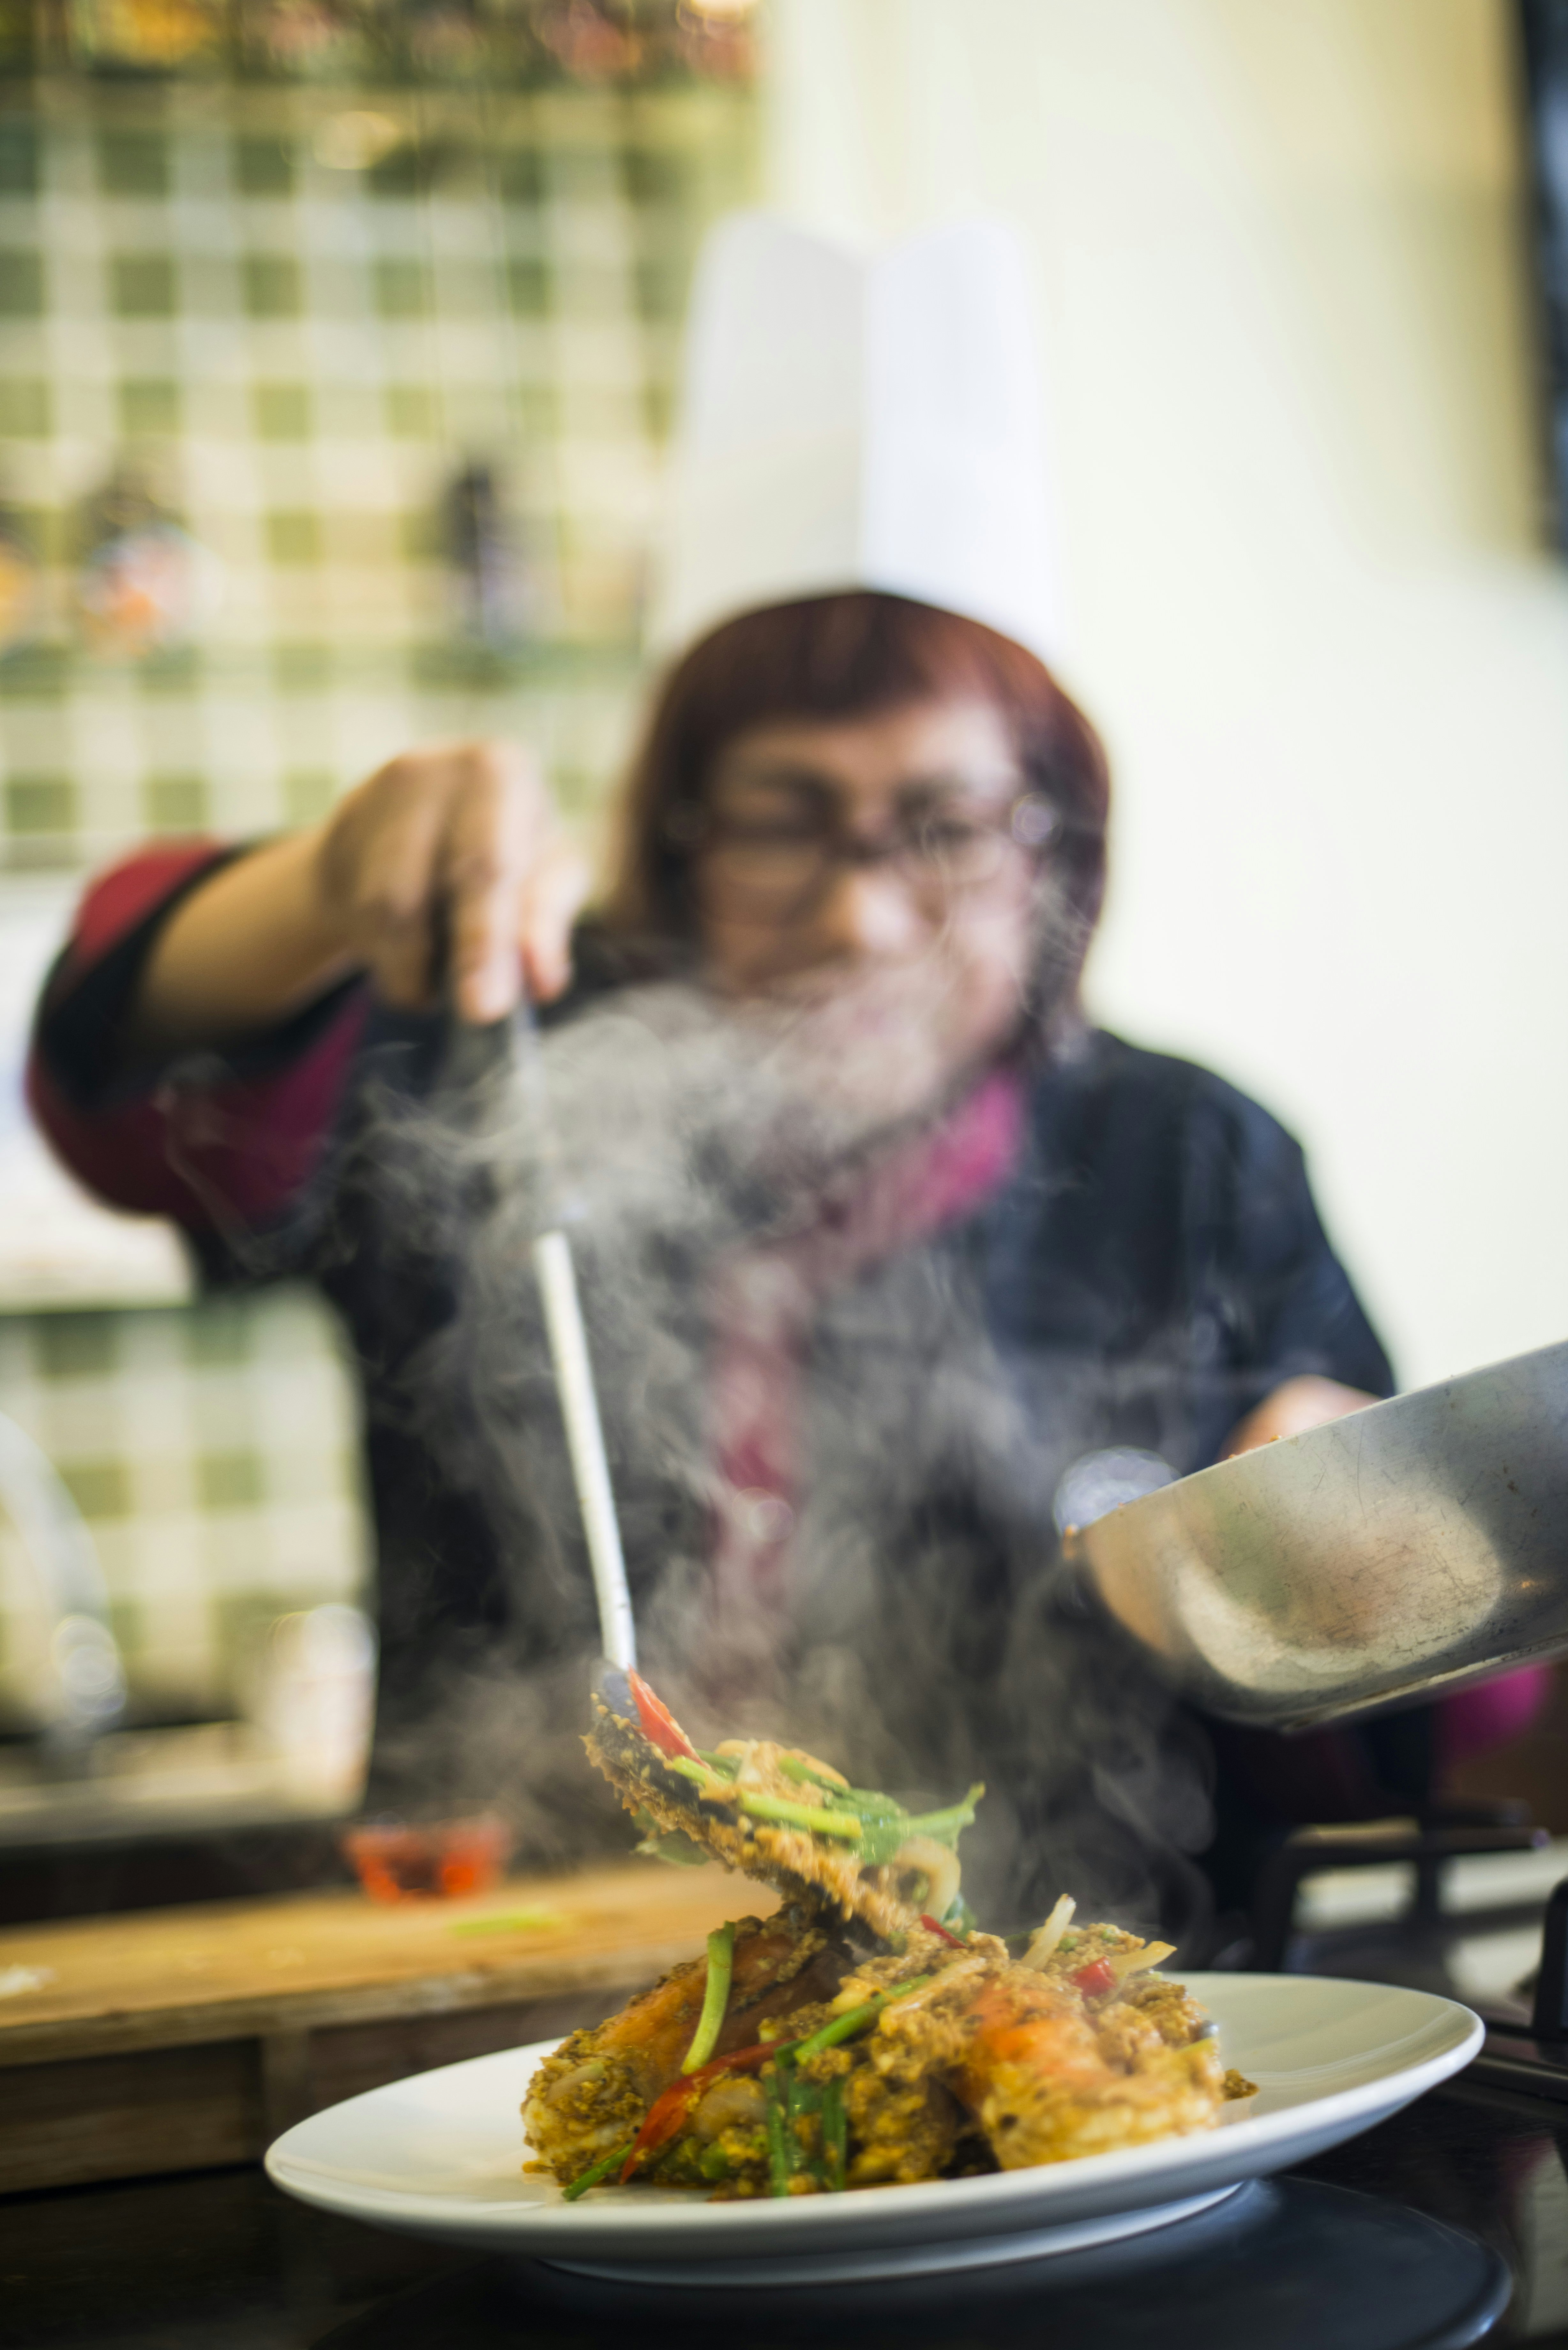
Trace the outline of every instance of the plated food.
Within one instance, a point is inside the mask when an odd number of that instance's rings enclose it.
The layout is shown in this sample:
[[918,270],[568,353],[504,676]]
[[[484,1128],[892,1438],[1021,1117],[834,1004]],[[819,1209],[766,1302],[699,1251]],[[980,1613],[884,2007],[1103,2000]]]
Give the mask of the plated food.
[[765,1741],[732,1740],[699,1751],[639,1677],[606,1670],[587,1749],[645,1829],[645,1848],[714,1858],[779,1887],[785,1898],[773,1918],[742,1918],[711,1936],[706,1956],[679,1967],[607,2022],[574,2034],[535,2072],[522,2112],[536,2160],[574,2200],[599,2184],[647,2182],[703,2190],[717,2199],[807,2195],[1030,2168],[1213,2127],[1229,2100],[1252,2090],[1224,2069],[1212,2024],[1182,1988],[1154,1971],[1172,1950],[1108,1924],[1079,1925],[1065,1896],[1021,1953],[974,1926],[961,1896],[956,1844],[983,1789],[944,1809],[913,1814],[878,1792],[855,1788],[819,1758]]

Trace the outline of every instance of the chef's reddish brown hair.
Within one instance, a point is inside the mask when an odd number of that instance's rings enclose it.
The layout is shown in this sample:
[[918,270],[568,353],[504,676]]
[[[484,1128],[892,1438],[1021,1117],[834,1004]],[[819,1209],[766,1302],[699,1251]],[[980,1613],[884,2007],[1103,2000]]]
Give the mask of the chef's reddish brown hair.
[[879,591],[852,591],[766,608],[737,618],[708,634],[678,662],[663,682],[623,797],[618,870],[602,912],[603,927],[635,955],[689,945],[696,934],[689,854],[671,818],[680,806],[701,799],[720,754],[737,735],[773,718],[851,720],[924,699],[985,699],[1004,715],[1032,791],[1048,799],[1058,819],[1049,851],[1060,889],[1057,918],[1043,951],[1036,1010],[1044,1018],[1075,1003],[1081,967],[1104,900],[1109,784],[1106,756],[1093,727],[1036,655],[976,620]]

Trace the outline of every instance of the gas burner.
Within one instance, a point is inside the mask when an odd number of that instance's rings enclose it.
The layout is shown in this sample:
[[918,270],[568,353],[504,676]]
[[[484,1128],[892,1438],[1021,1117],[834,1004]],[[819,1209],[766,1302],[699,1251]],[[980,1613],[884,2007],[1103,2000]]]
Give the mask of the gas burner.
[[[1444,1872],[1458,1860],[1541,1851],[1552,1842],[1548,1831],[1532,1825],[1522,1803],[1494,1802],[1426,1805],[1417,1815],[1298,1829],[1263,1861],[1256,1875],[1251,1922],[1251,1964],[1262,1971],[1327,1973],[1388,1981],[1475,2004],[1449,1965],[1458,1945],[1505,1926],[1522,1926],[1539,1915],[1539,1898],[1480,1913],[1446,1908],[1441,1898]],[[1338,1923],[1319,1929],[1297,1917],[1300,1896],[1305,1881],[1334,1873],[1400,1867],[1413,1872],[1414,1898],[1402,1915],[1354,1925]]]
[[[1457,1859],[1542,1850],[1552,1842],[1546,1831],[1531,1825],[1521,1804],[1436,1806],[1417,1819],[1300,1829],[1263,1864],[1252,1906],[1252,1962],[1260,1970],[1352,1975],[1398,1982],[1463,2001],[1480,2014],[1488,2033],[1483,2049],[1466,2072],[1466,2080],[1568,2104],[1568,1878],[1556,1885],[1546,1903],[1536,1978],[1514,1998],[1476,1999],[1455,1976],[1450,1962],[1461,1944],[1534,1921],[1539,1901],[1467,1909],[1446,1909],[1441,1899],[1442,1873]],[[1304,1881],[1327,1873],[1400,1865],[1414,1868],[1415,1898],[1402,1916],[1372,1923],[1304,1932],[1296,1913]]]

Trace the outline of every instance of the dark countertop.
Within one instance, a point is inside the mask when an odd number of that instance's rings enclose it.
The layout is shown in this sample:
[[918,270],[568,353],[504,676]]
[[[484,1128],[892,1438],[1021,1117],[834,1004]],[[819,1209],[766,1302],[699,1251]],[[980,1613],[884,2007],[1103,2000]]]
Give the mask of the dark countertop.
[[1298,2350],[1399,2350],[1487,2341],[1568,2347],[1568,2107],[1459,2085],[1435,2093],[1388,2123],[1278,2181],[1260,2183],[1215,2210],[1136,2243],[934,2284],[769,2292],[745,2300],[600,2285],[385,2234],[304,2208],[281,2196],[255,2168],[13,2199],[0,2205],[0,2340],[19,2350],[515,2350],[521,2344],[578,2350],[650,2337],[755,2350],[804,2341],[872,2350],[916,2340],[923,2350],[1003,2350],[1092,2336],[1095,2348]]

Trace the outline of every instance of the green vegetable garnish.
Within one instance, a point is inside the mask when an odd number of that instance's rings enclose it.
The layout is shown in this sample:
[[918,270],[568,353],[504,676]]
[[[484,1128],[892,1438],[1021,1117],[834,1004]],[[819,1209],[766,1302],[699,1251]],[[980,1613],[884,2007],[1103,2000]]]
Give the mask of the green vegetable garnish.
[[780,1756],[778,1767],[784,1774],[798,1782],[812,1784],[822,1790],[834,1808],[855,1814],[864,1820],[904,1819],[908,1814],[894,1799],[880,1792],[846,1786],[790,1756]]
[[448,1929],[452,1934],[466,1937],[510,1931],[544,1931],[564,1929],[568,1921],[561,1913],[543,1908],[526,1908],[482,1918],[452,1921]]
[[812,1807],[748,1792],[741,1796],[741,1809],[749,1815],[765,1822],[798,1827],[813,1833],[826,1834],[857,1842],[862,1835],[862,1825],[857,1815],[824,1807]]
[[963,1802],[940,1811],[883,1822],[867,1822],[862,1835],[862,1857],[872,1866],[892,1860],[903,1843],[919,1835],[952,1846],[961,1829],[973,1822],[975,1804],[985,1792],[982,1782],[971,1787]]
[[575,2178],[563,2190],[563,2200],[576,2200],[589,2189],[601,2182],[612,2172],[623,2167],[632,2149],[634,2140],[629,2139],[600,2158]]
[[[846,2180],[847,2137],[842,2084],[836,2077],[823,2085],[801,2077],[788,2058],[820,2043],[815,2036],[812,2042],[795,2043],[779,2052],[780,2059],[765,2078],[767,2140],[771,2195],[789,2195],[793,2179],[805,2174],[823,2191],[842,2191]],[[815,2151],[811,2126],[815,2121]]]
[[806,2038],[790,2044],[779,2054],[796,2065],[808,2058],[851,2037],[883,2012],[887,2007],[935,1979],[929,1973],[897,1985],[833,2019]]
[[828,2191],[837,2192],[845,2190],[847,2156],[847,2125],[844,2107],[842,2080],[836,2075],[826,2083],[823,2091],[820,2125],[822,2137],[824,2183]]
[[704,2001],[694,2035],[681,2065],[682,2074],[694,2074],[711,2056],[728,2006],[732,1973],[735,1926],[730,1921],[707,1937],[708,1961]]
[[767,2085],[766,2131],[769,2155],[770,2193],[776,2197],[788,2195],[794,2168],[792,2133],[789,2129],[784,2099],[774,2081],[771,2079]]
[[793,1756],[782,1755],[778,1758],[778,1767],[784,1775],[799,1783],[813,1784],[833,1794],[843,1794],[848,1792],[841,1782],[812,1769],[809,1765]]
[[891,1798],[873,1791],[852,1789],[836,1791],[828,1796],[833,1808],[854,1814],[865,1823],[907,1822],[909,1814]]

